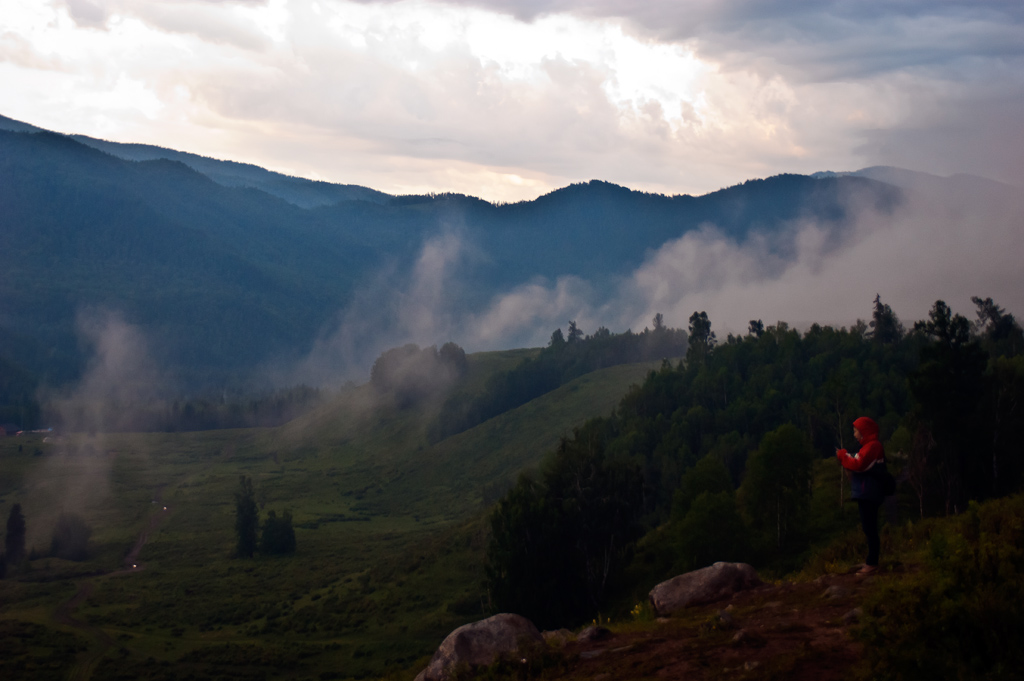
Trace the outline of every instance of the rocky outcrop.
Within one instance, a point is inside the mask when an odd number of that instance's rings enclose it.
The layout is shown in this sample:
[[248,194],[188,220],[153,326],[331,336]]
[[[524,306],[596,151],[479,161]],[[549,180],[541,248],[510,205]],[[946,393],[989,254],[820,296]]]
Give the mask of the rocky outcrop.
[[680,575],[672,579],[657,585],[649,594],[651,603],[656,613],[663,616],[671,614],[689,606],[709,603],[729,597],[737,592],[763,584],[749,564],[718,562],[711,566]]
[[540,632],[528,619],[518,615],[505,613],[459,627],[446,637],[437,650],[427,667],[416,677],[416,681],[446,681],[456,668],[485,666],[493,663],[502,655],[516,652],[525,644],[544,642]]

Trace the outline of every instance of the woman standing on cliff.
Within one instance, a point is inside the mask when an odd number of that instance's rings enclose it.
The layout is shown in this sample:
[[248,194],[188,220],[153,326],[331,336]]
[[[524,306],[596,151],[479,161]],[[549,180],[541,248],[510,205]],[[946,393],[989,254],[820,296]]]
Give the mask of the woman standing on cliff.
[[868,542],[868,554],[866,562],[857,573],[864,575],[874,573],[877,569],[879,560],[880,542],[878,528],[878,510],[888,491],[883,489],[882,477],[886,477],[884,448],[878,438],[878,426],[870,417],[860,417],[853,422],[853,435],[862,446],[856,454],[850,454],[844,449],[836,449],[836,455],[843,467],[851,471],[852,485],[852,498],[858,503],[861,525]]

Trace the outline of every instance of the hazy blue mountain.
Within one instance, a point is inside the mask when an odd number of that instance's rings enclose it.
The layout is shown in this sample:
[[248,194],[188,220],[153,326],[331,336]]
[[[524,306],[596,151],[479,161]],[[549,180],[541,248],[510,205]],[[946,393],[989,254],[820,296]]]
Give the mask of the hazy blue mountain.
[[45,130],[36,126],[0,115],[0,130],[4,130],[16,132],[43,132]]
[[[770,235],[799,218],[812,218],[841,234],[849,219],[850,198],[886,211],[901,201],[900,189],[866,177],[778,176],[744,183],[699,197],[653,195],[598,181],[571,185],[530,201],[498,205],[456,194],[391,197],[367,188],[315,183],[248,166],[142,145],[124,145],[53,133],[0,117],[0,355],[50,384],[71,380],[82,371],[87,353],[75,328],[82,310],[113,310],[143,329],[167,368],[187,386],[219,385],[245,376],[269,360],[300,356],[369,283],[402,291],[426,242],[444,234],[454,235],[464,246],[458,285],[445,292],[450,309],[479,310],[497,294],[529,281],[574,274],[609,290],[666,242],[709,223],[730,239],[743,240],[753,231]],[[393,300],[383,296],[371,302],[387,314]],[[786,249],[789,241],[765,239],[765,248]]]
[[815,179],[826,179],[852,177],[860,177],[882,182],[907,190],[923,190],[936,192],[964,191],[986,193],[1005,193],[1011,195],[1015,192],[1020,192],[1019,188],[991,179],[968,174],[957,174],[945,177],[923,172],[888,166],[872,166],[855,171],[844,172],[822,171],[809,176]]
[[[360,200],[381,203],[390,200],[391,195],[361,186],[336,184],[289,176],[261,168],[255,165],[211,158],[152,145],[117,143],[81,135],[69,135],[72,139],[121,159],[133,161],[167,160],[178,161],[226,187],[253,187],[304,208],[333,204],[342,201]],[[16,132],[41,132],[45,130],[35,126],[0,115],[0,129]]]
[[359,200],[383,203],[391,199],[390,195],[360,186],[335,184],[289,176],[261,168],[255,165],[215,159],[150,145],[116,143],[80,135],[72,135],[75,140],[125,160],[140,161],[163,159],[178,161],[203,174],[219,184],[229,187],[249,187],[256,188],[305,208],[327,205],[343,201]]
[[325,321],[325,310],[340,307],[364,269],[374,264],[375,251],[324,230],[305,210],[256,189],[225,188],[183,164],[166,160],[126,162],[54,133],[0,133],[0,225],[6,262],[0,277],[0,327],[36,339],[42,356],[25,358],[23,363],[58,380],[75,374],[81,362],[74,331],[75,315],[83,308],[114,309],[153,332],[149,335],[168,344],[158,350],[174,363],[203,373],[214,367],[229,372],[252,366],[270,354],[304,346]]

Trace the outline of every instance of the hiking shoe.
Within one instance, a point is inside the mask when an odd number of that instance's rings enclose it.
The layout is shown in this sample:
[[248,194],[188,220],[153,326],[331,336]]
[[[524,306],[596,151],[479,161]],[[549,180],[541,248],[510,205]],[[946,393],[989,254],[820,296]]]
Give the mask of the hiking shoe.
[[858,570],[856,574],[861,576],[873,574],[878,571],[878,567],[865,564]]

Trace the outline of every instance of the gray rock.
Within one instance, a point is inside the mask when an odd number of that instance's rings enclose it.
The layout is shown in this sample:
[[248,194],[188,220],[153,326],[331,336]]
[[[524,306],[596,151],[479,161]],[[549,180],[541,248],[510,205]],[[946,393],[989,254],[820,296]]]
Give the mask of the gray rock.
[[842,619],[845,624],[853,624],[859,621],[863,613],[861,608],[858,607],[851,610],[844,615]]
[[544,640],[537,628],[527,619],[519,615],[503,613],[457,628],[444,639],[426,668],[416,677],[416,681],[445,681],[456,667],[466,666],[473,668],[492,664],[503,654],[515,653],[523,645]]
[[844,587],[837,585],[829,586],[823,593],[821,597],[829,599],[837,599],[844,598],[849,595],[849,591]]
[[648,596],[657,615],[668,615],[690,606],[709,603],[729,597],[738,592],[758,586],[762,584],[753,568],[749,564],[718,562],[711,566],[680,575],[656,586]]
[[583,642],[589,642],[602,640],[609,637],[611,635],[611,631],[605,627],[597,626],[589,626],[582,630],[577,636],[577,640]]

